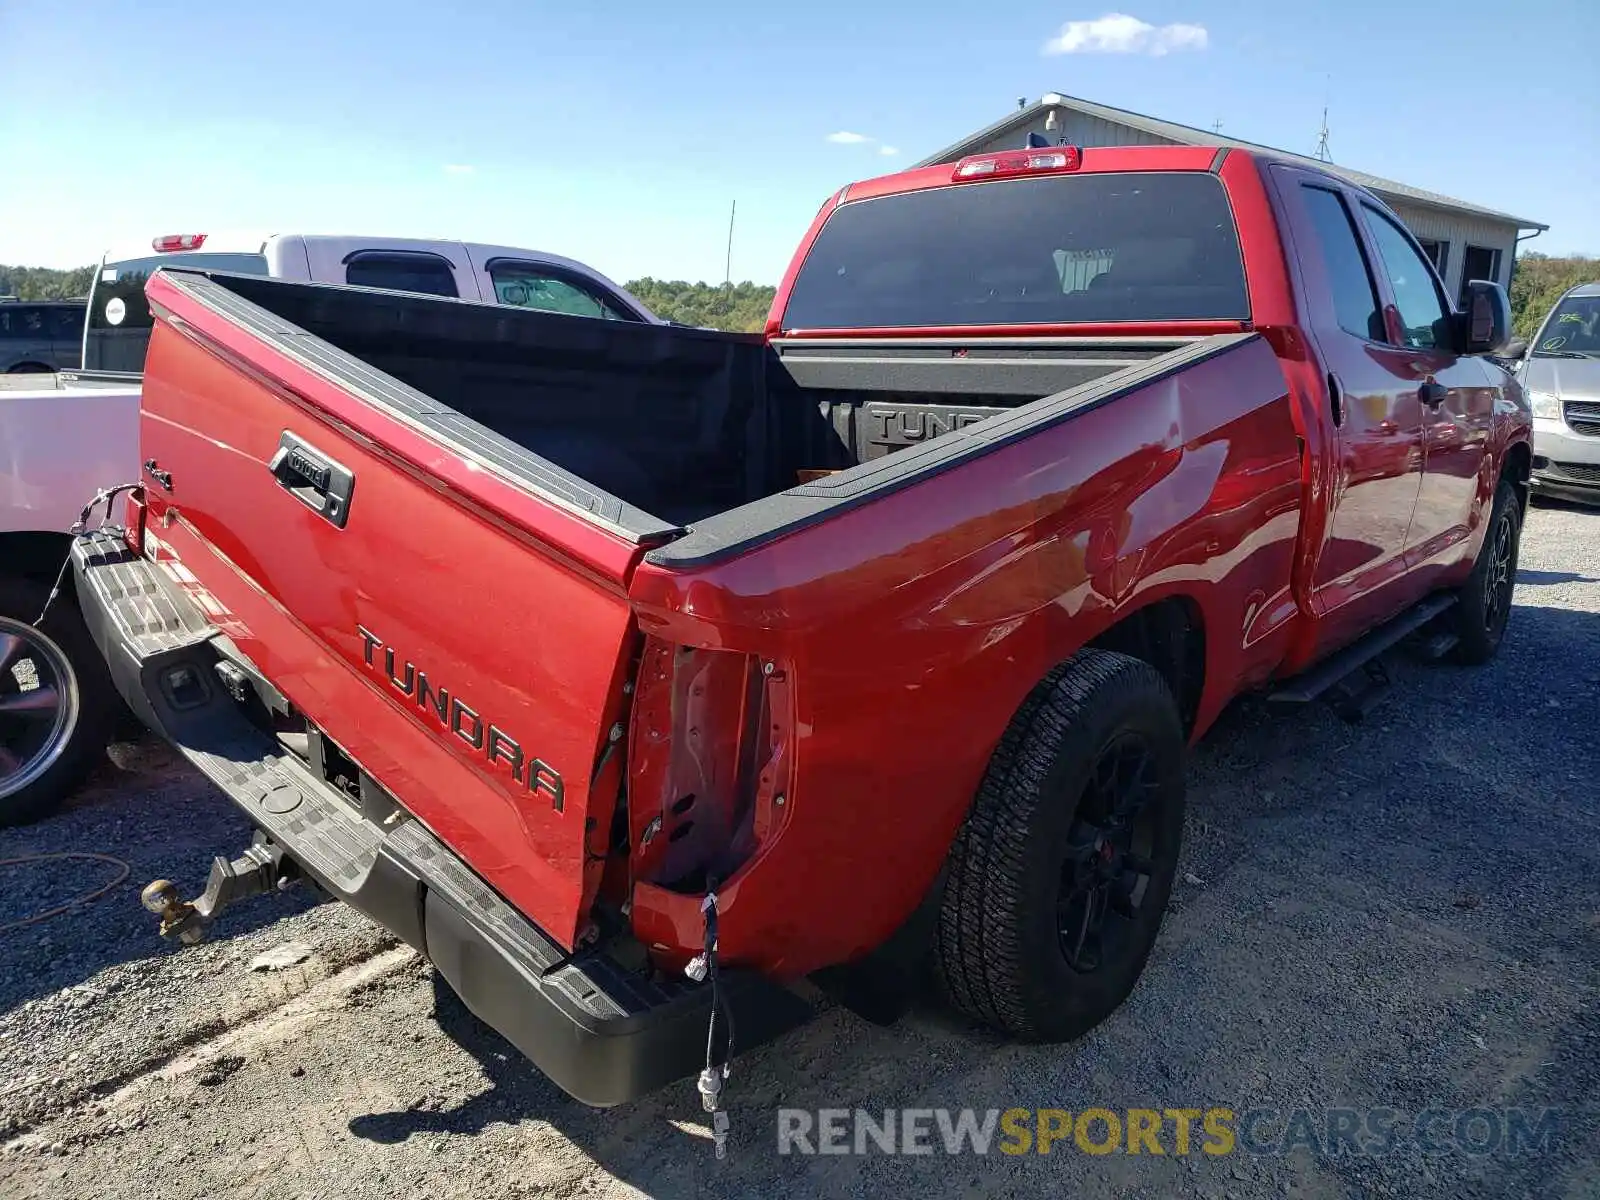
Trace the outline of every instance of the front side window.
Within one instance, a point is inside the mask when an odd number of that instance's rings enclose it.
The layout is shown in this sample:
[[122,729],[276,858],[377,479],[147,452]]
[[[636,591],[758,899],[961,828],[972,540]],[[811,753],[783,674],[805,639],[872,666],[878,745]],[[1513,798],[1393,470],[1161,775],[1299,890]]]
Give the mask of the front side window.
[[1368,204],[1365,209],[1384,269],[1389,280],[1401,321],[1404,344],[1410,348],[1429,349],[1442,348],[1449,343],[1443,339],[1444,321],[1447,311],[1428,263],[1394,222]]
[[531,265],[519,264],[498,264],[489,268],[496,299],[499,304],[564,314],[615,320],[626,319],[603,299],[588,289],[569,279]]
[[51,313],[51,335],[54,339],[75,341],[81,338],[85,319],[85,308],[74,305],[59,305],[54,307]]
[[347,261],[346,282],[351,285],[434,295],[454,298],[459,295],[450,263],[437,255],[422,253],[373,251],[358,253]]

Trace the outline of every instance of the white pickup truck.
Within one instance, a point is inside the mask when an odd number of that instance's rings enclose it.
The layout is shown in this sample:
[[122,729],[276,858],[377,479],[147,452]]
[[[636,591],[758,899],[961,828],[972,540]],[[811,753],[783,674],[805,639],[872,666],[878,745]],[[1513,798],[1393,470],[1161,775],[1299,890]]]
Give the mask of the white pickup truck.
[[521,248],[432,240],[284,234],[181,234],[107,252],[93,283],[84,330],[82,368],[26,390],[0,390],[0,827],[39,818],[65,799],[99,758],[122,710],[69,592],[60,595],[39,621],[68,550],[68,531],[98,489],[140,479],[138,419],[141,375],[152,324],[143,285],[162,266],[182,266],[295,280],[419,292],[611,320],[663,323],[636,298],[599,272],[575,260]]

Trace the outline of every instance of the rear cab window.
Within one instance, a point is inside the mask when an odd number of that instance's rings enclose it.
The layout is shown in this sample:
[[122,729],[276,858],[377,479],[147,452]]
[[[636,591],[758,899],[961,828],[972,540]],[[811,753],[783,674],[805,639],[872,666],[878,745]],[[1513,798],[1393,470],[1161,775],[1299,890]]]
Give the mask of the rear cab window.
[[87,311],[83,369],[137,373],[142,372],[153,322],[144,289],[151,275],[162,266],[261,275],[268,274],[267,258],[261,253],[218,253],[201,251],[156,254],[141,258],[104,262],[94,281]]
[[787,330],[1250,319],[1250,308],[1235,221],[1221,180],[1206,172],[1115,172],[1096,174],[1059,174],[953,185],[850,202],[835,210],[819,233],[797,275],[781,322]]

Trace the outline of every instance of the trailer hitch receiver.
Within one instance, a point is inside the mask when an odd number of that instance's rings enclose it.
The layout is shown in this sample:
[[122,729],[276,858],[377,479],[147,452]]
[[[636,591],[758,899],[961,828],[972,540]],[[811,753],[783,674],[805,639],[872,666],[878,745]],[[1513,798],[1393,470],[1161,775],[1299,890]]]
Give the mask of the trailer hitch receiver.
[[193,901],[183,901],[175,884],[165,879],[153,881],[141,892],[141,902],[146,909],[160,918],[160,933],[163,938],[174,938],[189,946],[203,940],[212,922],[230,903],[259,894],[286,889],[298,880],[298,870],[276,845],[261,838],[238,858],[230,860],[220,856],[214,858],[205,891]]

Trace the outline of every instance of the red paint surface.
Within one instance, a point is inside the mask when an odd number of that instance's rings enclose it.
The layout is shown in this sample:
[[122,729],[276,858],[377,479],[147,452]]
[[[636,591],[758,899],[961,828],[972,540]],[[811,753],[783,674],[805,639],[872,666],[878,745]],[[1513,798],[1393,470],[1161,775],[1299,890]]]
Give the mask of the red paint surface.
[[[183,332],[164,316],[152,336],[142,403],[141,454],[173,472],[173,495],[150,490],[148,524],[229,615],[213,617],[291,701],[542,928],[569,945],[599,880],[597,866],[586,869],[585,818],[608,830],[619,779],[612,769],[592,796],[589,779],[620,709],[622,676],[632,649],[632,616],[620,584],[636,548],[432,446],[426,439],[195,305],[158,275],[148,287],[152,300],[182,319]],[[359,626],[396,649],[399,677],[407,660],[562,774],[563,811],[542,791],[531,791],[389,681],[382,657],[367,665]],[[266,466],[288,429],[355,471],[358,493],[346,529],[339,530],[282,492]]]
[[[1314,245],[1282,183],[1254,156],[1234,150],[1220,171],[1237,217],[1257,339],[1034,436],[720,564],[685,572],[656,568],[602,529],[466,464],[153,281],[150,296],[193,327],[194,340],[163,315],[152,343],[145,387],[144,452],[175,473],[179,522],[161,534],[222,604],[242,646],[286,694],[528,915],[569,945],[598,887],[631,898],[634,930],[670,964],[701,943],[700,897],[667,890],[669,844],[644,843],[654,817],[668,837],[692,809],[670,811],[689,792],[740,838],[737,870],[719,886],[723,955],[789,977],[868,952],[909,915],[936,876],[999,736],[1022,699],[1048,670],[1141,606],[1181,596],[1203,621],[1206,675],[1193,733],[1200,737],[1235,694],[1302,668],[1433,588],[1460,581],[1478,550],[1486,505],[1509,446],[1529,439],[1527,411],[1498,401],[1493,369],[1477,360],[1430,361],[1330,329]],[[357,622],[404,649],[562,770],[568,797],[559,815],[514,785],[363,665]],[[342,534],[293,505],[270,504],[266,462],[285,427],[351,461],[363,492]],[[632,862],[601,877],[584,856],[584,817],[608,830],[622,769],[586,781],[622,704],[622,683],[635,684],[626,763]],[[1214,150],[1088,149],[1082,170],[1209,170]],[[1215,325],[828,331],[827,336],[1207,333],[1241,328]],[[951,183],[943,166],[854,185],[825,203],[795,262],[839,201]],[[1406,389],[1467,364],[1482,368],[1438,414],[1411,414]],[[1361,417],[1335,427],[1326,378],[1336,369]],[[778,291],[768,333],[777,333],[794,266]],[[167,502],[151,499],[151,529]]]

